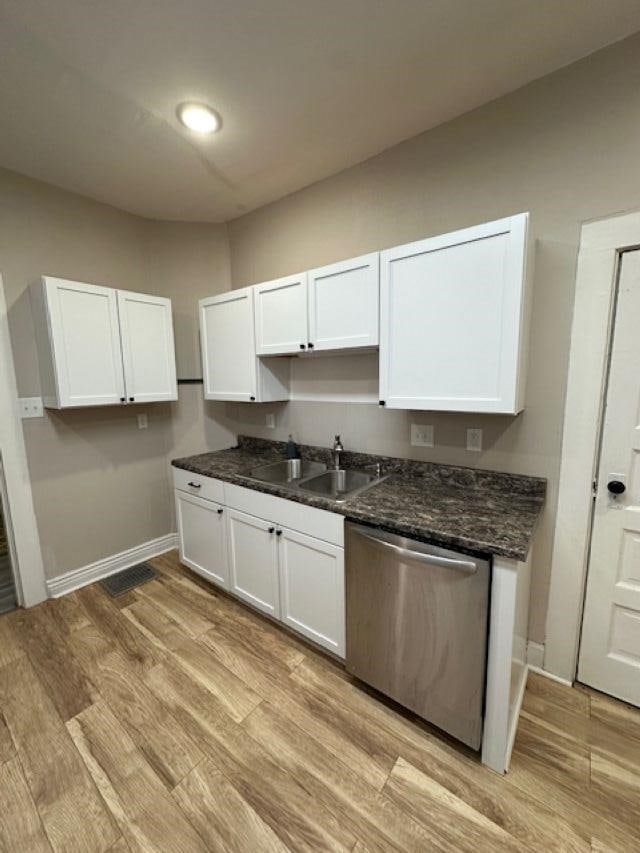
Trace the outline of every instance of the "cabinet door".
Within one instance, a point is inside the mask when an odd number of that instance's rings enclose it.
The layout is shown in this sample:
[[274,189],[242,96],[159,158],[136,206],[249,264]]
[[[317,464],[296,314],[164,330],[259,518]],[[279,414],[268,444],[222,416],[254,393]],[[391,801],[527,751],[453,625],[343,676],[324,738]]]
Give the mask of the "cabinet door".
[[99,286],[47,277],[44,281],[50,335],[57,389],[57,403],[60,408],[117,404],[124,401],[125,393],[116,290]]
[[377,346],[379,341],[379,254],[378,252],[310,271],[308,275],[309,339],[314,350],[327,350]]
[[231,509],[227,509],[227,527],[230,574],[230,591],[260,610],[274,617],[278,617],[280,611],[279,602],[277,549],[275,525],[253,516]]
[[344,549],[312,537],[285,529],[278,538],[279,552],[281,611],[281,620],[295,630],[341,657],[345,654]]
[[205,399],[217,400],[250,401],[256,399],[256,364],[254,335],[253,292],[251,288],[244,288],[200,301],[200,327]]
[[228,557],[224,508],[218,504],[175,490],[175,498],[180,560],[186,565],[205,578],[226,589],[229,587]]
[[381,252],[380,398],[386,406],[393,408],[506,413],[514,414],[522,408],[523,337],[525,245],[528,213]]
[[304,273],[255,286],[256,351],[258,355],[290,354],[306,350],[308,342],[307,297],[307,274]]
[[173,330],[171,300],[166,298],[118,290],[117,294],[122,346],[126,394],[128,402],[144,402],[177,400],[177,393],[174,338]]

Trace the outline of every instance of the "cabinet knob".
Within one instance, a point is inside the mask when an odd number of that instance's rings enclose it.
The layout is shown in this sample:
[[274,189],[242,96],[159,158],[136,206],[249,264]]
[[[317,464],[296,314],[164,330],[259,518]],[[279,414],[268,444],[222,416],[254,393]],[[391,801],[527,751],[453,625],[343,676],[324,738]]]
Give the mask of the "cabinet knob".
[[279,530],[276,531],[276,535],[279,536],[281,536],[283,532],[283,531],[279,529]]
[[255,401],[255,396],[250,396],[250,401]]
[[314,348],[314,344],[311,342],[309,342],[308,345],[308,349],[312,349]]
[[136,401],[134,400],[136,399],[132,396],[133,397],[129,397],[129,401],[132,402]]
[[269,533],[272,534],[275,532],[275,527],[271,526],[273,527],[269,527],[268,530]]
[[221,508],[220,507],[217,511],[218,514],[221,515],[222,515],[224,510]]
[[379,403],[380,406],[385,406],[386,404],[387,403],[383,400],[380,400]]
[[124,397],[120,397],[120,402],[126,402],[126,398]]
[[621,495],[626,491],[626,487],[624,483],[617,480],[613,480],[607,483],[607,488],[609,492],[615,496]]
[[299,345],[301,350],[305,350],[306,349],[306,345],[304,343],[300,343],[300,345]]

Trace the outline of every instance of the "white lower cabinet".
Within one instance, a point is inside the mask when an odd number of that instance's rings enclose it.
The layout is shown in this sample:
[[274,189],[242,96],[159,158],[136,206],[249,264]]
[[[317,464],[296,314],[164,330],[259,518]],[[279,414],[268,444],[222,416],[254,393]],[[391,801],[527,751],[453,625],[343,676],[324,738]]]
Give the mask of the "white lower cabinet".
[[173,469],[180,557],[184,564],[255,608],[287,625],[292,629],[340,657],[345,656],[345,614],[344,521],[340,515],[177,469]]
[[227,526],[225,522],[225,510],[221,505],[176,489],[176,513],[179,542],[179,552],[181,561],[203,577],[227,589],[229,588],[229,571],[227,545]]
[[262,611],[276,618],[280,615],[279,601],[278,558],[275,525],[261,519],[233,509],[227,509],[228,548],[230,569],[230,591]]
[[344,564],[344,549],[318,539],[284,528],[278,538],[278,550],[280,585],[280,618],[288,626],[343,658],[345,653]]

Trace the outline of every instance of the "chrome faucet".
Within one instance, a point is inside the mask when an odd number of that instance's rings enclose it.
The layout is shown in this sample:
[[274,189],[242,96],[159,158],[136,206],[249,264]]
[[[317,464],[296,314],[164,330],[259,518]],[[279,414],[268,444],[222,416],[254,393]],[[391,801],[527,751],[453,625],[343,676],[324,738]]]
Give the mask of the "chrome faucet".
[[340,470],[340,455],[344,449],[340,439],[340,435],[336,434],[332,450],[333,448],[334,470]]

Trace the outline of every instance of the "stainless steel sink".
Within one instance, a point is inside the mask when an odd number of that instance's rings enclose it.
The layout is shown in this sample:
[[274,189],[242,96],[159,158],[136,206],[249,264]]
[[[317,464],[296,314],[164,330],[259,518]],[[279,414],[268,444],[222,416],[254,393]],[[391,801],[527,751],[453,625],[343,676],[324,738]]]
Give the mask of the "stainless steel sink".
[[276,461],[252,470],[249,474],[251,478],[274,484],[294,484],[304,478],[312,477],[326,470],[326,465],[320,462],[296,459]]
[[379,483],[385,477],[380,477],[375,474],[360,470],[352,469],[331,469],[315,476],[310,477],[299,484],[301,490],[331,498],[339,502],[347,499],[362,491]]

